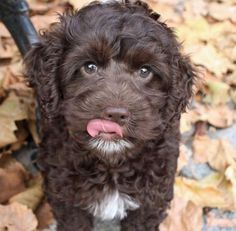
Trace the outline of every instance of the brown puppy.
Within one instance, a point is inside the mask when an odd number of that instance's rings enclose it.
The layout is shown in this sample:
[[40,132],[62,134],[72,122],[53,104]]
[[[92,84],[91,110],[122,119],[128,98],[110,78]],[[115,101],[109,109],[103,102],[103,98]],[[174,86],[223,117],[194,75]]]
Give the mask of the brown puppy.
[[121,220],[121,230],[126,231],[155,231],[165,216],[165,212],[173,196],[173,186],[179,149],[179,127],[180,115],[185,109],[191,96],[195,75],[188,59],[180,54],[180,47],[171,29],[158,20],[159,16],[151,11],[146,4],[139,1],[132,3],[125,1],[121,3],[114,2],[102,4],[95,2],[77,12],[62,15],[59,23],[41,36],[41,42],[28,55],[26,59],[27,75],[38,96],[42,117],[42,141],[40,151],[39,164],[45,176],[45,188],[47,197],[53,208],[58,224],[58,231],[90,231],[93,226],[93,218],[97,217],[104,220],[115,219]]

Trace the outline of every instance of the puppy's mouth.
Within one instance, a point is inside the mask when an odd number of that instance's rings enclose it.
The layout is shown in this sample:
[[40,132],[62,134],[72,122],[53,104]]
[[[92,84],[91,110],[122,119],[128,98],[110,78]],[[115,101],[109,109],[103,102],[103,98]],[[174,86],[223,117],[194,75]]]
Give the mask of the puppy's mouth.
[[118,124],[112,121],[100,119],[92,119],[94,120],[90,120],[87,125],[87,131],[90,136],[94,138],[97,137],[106,140],[110,140],[121,139],[123,136],[123,131],[122,127]]

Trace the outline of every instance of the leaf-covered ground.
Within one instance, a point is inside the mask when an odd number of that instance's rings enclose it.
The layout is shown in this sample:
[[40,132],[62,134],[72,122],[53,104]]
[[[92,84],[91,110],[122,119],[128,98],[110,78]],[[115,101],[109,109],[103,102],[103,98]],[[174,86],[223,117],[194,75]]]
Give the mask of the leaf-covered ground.
[[[150,5],[161,15],[162,20],[175,29],[176,33],[183,44],[183,52],[190,55],[193,63],[197,66],[199,74],[201,78],[195,90],[196,94],[188,112],[182,116],[181,125],[182,139],[178,169],[175,185],[175,198],[172,203],[169,215],[161,227],[161,231],[231,231],[236,230],[236,103],[236,0],[149,0]],[[39,138],[36,131],[34,108],[35,102],[32,90],[26,86],[22,69],[22,60],[13,41],[4,26],[0,22],[0,230],[17,231],[29,231],[42,230],[54,222],[49,206],[44,200],[42,189],[42,178],[38,173],[32,172],[14,157],[16,153],[22,152],[20,159],[24,161],[24,148],[32,142],[39,143]],[[44,29],[57,20],[57,12],[61,12],[68,7],[79,8],[89,2],[88,0],[29,0],[31,18],[37,30]]]

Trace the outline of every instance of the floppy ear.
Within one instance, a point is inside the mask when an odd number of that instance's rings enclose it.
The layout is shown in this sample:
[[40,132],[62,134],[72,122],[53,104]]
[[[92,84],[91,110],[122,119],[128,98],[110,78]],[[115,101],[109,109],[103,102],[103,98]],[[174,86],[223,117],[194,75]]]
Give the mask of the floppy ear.
[[176,117],[179,119],[182,112],[186,112],[185,111],[193,94],[193,87],[196,81],[197,76],[195,68],[192,65],[188,57],[183,56],[179,54],[174,57],[171,65],[172,71],[172,87],[171,91],[168,96],[169,100],[169,108],[171,111],[171,120]]
[[62,57],[63,47],[60,35],[56,35],[56,31],[52,32],[46,33],[41,36],[41,42],[35,45],[29,52],[26,56],[24,61],[25,63],[26,75],[28,79],[30,85],[35,89],[38,100],[40,107],[41,113],[44,120],[50,120],[57,115],[57,111],[58,105],[60,97],[58,72],[58,68]]

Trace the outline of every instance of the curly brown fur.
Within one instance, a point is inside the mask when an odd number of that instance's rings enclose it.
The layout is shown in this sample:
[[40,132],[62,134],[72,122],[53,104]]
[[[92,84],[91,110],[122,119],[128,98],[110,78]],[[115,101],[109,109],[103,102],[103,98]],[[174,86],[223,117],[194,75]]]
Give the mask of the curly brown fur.
[[[30,51],[25,60],[28,78],[37,93],[42,117],[42,140],[40,150],[39,164],[45,176],[45,189],[47,197],[53,208],[58,224],[58,231],[91,231],[93,224],[93,217],[89,210],[92,204],[99,203],[112,192],[117,191],[122,195],[127,195],[138,203],[139,207],[135,210],[127,210],[127,216],[121,220],[122,231],[151,231],[158,230],[159,225],[166,215],[166,210],[173,196],[173,186],[179,149],[179,127],[180,115],[185,109],[192,94],[192,87],[195,77],[195,73],[188,59],[179,52],[181,48],[171,29],[158,20],[159,16],[151,11],[146,4],[139,1],[132,4],[126,1],[122,3],[115,2],[103,4],[95,2],[77,12],[67,13],[60,17],[60,22],[49,31],[41,35],[41,41],[35,48]],[[127,108],[130,117],[121,124],[124,134],[123,139],[131,143],[132,147],[111,154],[97,150],[89,145],[92,139],[87,132],[86,127],[89,121],[96,118],[103,118],[106,107],[118,107]],[[89,74],[84,71],[84,66],[89,62],[94,62],[98,67],[97,73]],[[140,78],[140,69],[143,65],[151,71],[151,77],[145,78]]]

